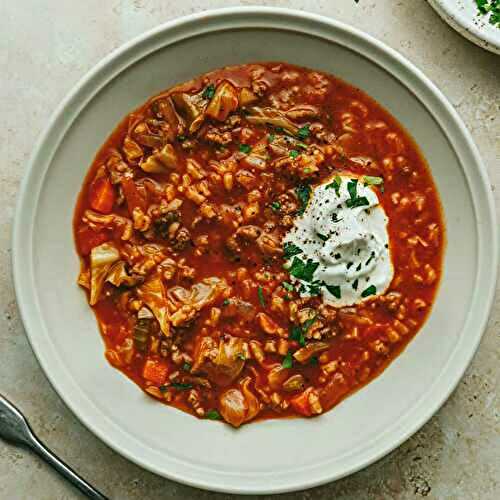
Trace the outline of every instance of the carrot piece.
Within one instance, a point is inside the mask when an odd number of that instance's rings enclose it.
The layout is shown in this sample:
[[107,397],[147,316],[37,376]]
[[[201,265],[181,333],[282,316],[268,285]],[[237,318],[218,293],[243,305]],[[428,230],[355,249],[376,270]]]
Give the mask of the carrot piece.
[[294,410],[302,415],[311,417],[312,413],[309,402],[309,394],[314,388],[310,387],[297,396],[291,399],[290,403]]
[[114,190],[110,181],[106,176],[101,176],[94,180],[90,187],[89,194],[89,200],[91,208],[104,214],[109,214],[112,210],[116,198]]
[[105,232],[99,231],[95,231],[89,228],[85,227],[79,229],[76,236],[77,244],[81,254],[84,256],[89,255],[92,249],[97,246],[109,240],[110,239],[109,235]]
[[143,370],[143,378],[149,381],[158,386],[164,384],[166,380],[168,369],[167,365],[160,361],[148,359],[145,364]]
[[129,212],[131,215],[134,208],[139,207],[144,213],[146,210],[146,204],[145,199],[141,195],[138,190],[133,180],[129,178],[126,178],[121,181],[122,190],[126,200]]

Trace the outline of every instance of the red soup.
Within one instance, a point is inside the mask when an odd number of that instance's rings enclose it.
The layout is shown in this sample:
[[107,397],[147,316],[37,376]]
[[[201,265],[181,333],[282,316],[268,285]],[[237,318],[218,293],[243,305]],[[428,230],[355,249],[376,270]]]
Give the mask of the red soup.
[[78,281],[96,315],[106,347],[106,359],[155,399],[204,419],[221,419],[236,427],[255,419],[321,415],[379,374],[401,351],[422,326],[432,306],[441,274],[444,228],[438,194],[426,164],[417,147],[396,120],[366,94],[331,75],[282,63],[263,63],[222,68],[165,91],[125,117],[100,149],[84,182],[74,216],[75,239],[82,266]]

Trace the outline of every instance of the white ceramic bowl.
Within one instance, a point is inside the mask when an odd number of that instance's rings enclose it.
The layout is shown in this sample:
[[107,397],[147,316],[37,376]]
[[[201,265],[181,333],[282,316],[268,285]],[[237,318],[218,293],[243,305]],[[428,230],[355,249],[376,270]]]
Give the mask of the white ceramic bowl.
[[492,25],[485,16],[479,15],[475,0],[428,0],[429,4],[434,8],[441,18],[462,35],[477,45],[485,49],[495,53],[500,54],[500,28]]
[[[405,59],[376,40],[336,21],[300,12],[268,8],[235,8],[210,12],[170,22],[138,38],[111,54],[87,75],[58,108],[35,149],[21,189],[13,233],[13,268],[18,302],[29,339],[45,373],[62,398],[84,424],[111,447],[134,462],[165,477],[203,488],[231,492],[256,493],[284,492],[313,486],[345,476],[375,461],[399,445],[427,421],[452,392],[476,350],[488,317],[494,291],[497,251],[495,214],[485,170],[464,124],[436,87]],[[266,421],[235,430],[225,425],[200,420],[151,400],[104,360],[103,345],[93,314],[76,282],[79,265],[72,238],[72,215],[79,188],[96,151],[121,118],[156,92],[200,73],[226,65],[261,60],[282,60],[330,72],[365,90],[396,116],[415,138],[429,162],[440,193],[446,217],[448,239],[443,278],[433,311],[423,330],[381,376],[321,418]]]

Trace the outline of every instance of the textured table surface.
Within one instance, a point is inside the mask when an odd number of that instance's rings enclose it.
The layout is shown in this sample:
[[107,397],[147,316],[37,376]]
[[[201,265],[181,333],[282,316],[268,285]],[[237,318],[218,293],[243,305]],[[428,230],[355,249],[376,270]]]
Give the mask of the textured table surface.
[[[18,187],[35,140],[46,124],[49,116],[72,86],[106,54],[135,36],[169,19],[215,7],[252,4],[292,7],[338,19],[368,32],[403,54],[437,84],[461,115],[476,141],[489,172],[498,212],[500,198],[500,58],[469,43],[445,25],[424,0],[272,0],[264,1],[184,0],[180,2],[157,0],[20,0],[0,3],[0,198],[2,209],[0,213],[0,389],[25,412],[38,435],[61,456],[113,499],[219,499],[232,497],[201,491],[171,482],[142,470],[110,450],[79,423],[50,386],[31,351],[18,314],[11,277],[11,224]],[[500,296],[498,292],[494,310],[479,350],[465,376],[447,403],[417,434],[388,456],[365,470],[332,484],[283,497],[297,499],[369,500],[374,499],[446,499],[491,500],[500,498],[500,407],[498,390],[500,367]],[[54,500],[80,498],[77,493],[36,458],[24,451],[0,442],[0,499]]]

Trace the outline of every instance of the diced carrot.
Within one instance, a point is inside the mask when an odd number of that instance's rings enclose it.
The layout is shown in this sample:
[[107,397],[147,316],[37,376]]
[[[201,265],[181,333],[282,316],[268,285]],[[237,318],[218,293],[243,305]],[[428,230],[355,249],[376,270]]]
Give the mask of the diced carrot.
[[310,387],[297,396],[290,400],[290,403],[294,410],[302,415],[311,417],[312,413],[309,402],[309,393],[314,389]]
[[90,187],[89,194],[89,201],[91,208],[106,215],[111,212],[116,198],[113,187],[109,179],[105,176],[101,176],[94,180]]
[[146,210],[146,202],[139,192],[133,180],[129,178],[126,178],[121,181],[122,190],[126,200],[129,212],[132,213],[133,209],[137,207],[141,209],[144,213]]
[[95,247],[109,240],[110,238],[107,232],[99,231],[95,231],[89,228],[85,227],[79,229],[76,236],[78,248],[83,256],[90,254],[91,250]]
[[164,384],[166,380],[168,369],[167,365],[160,361],[148,359],[145,364],[143,370],[143,377],[147,380],[158,386]]

